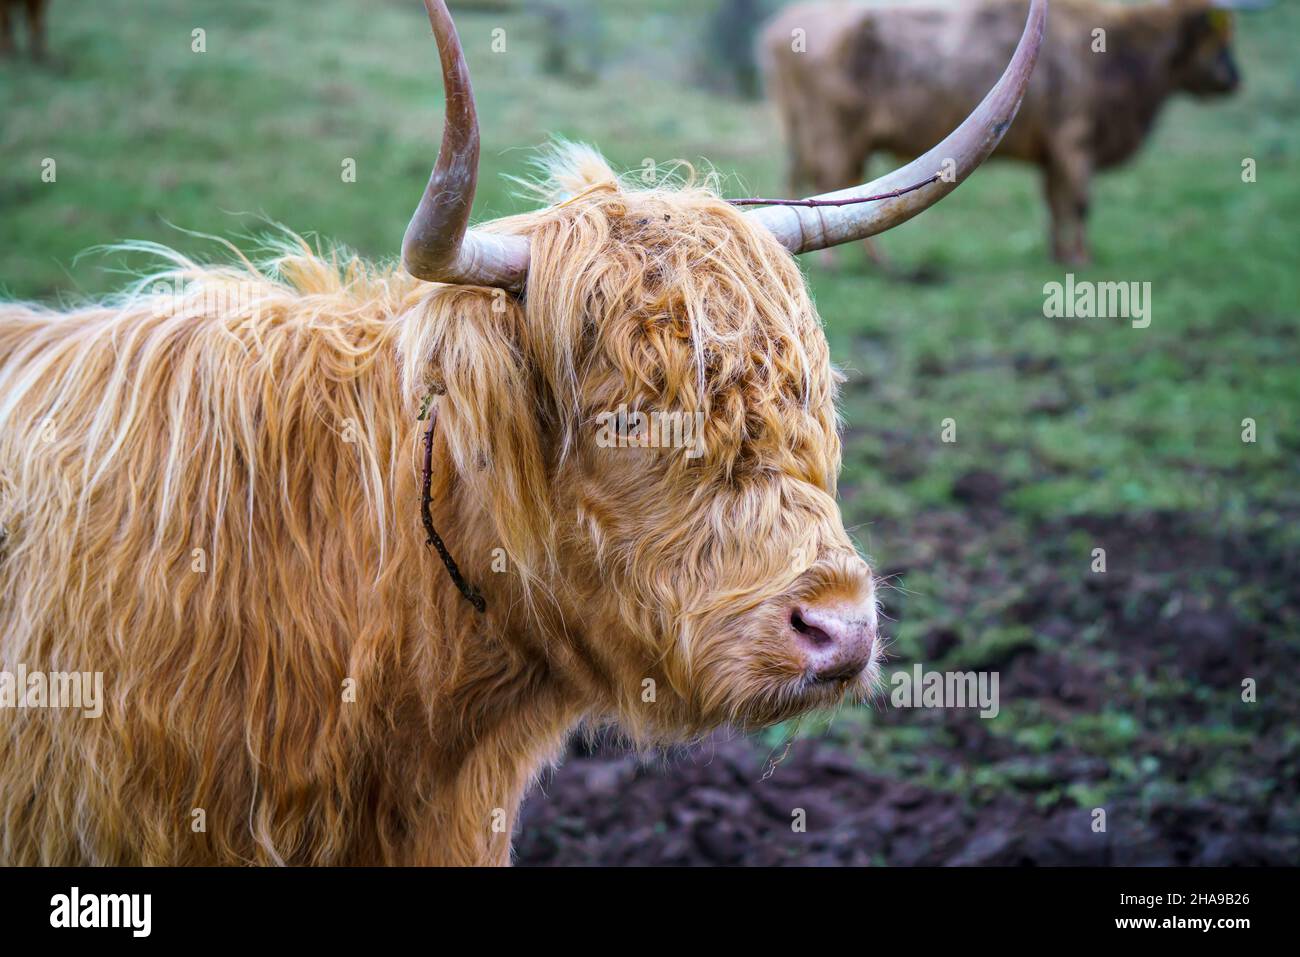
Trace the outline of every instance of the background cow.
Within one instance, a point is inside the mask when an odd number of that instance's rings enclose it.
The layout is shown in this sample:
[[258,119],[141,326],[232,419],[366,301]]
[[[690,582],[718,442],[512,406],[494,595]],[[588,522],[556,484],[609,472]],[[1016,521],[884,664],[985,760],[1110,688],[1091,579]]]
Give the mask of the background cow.
[[[781,12],[764,30],[760,48],[768,88],[780,111],[789,153],[789,174],[793,191],[834,189],[857,181],[870,156],[879,149],[912,157],[931,147],[980,97],[1017,41],[1027,0],[988,0],[941,7],[868,7],[837,2],[800,3]],[[995,153],[1040,166],[1051,216],[1052,252],[1058,260],[1076,263],[1089,259],[1085,230],[1091,175],[1127,161],[1141,147],[1169,96],[1181,91],[1201,97],[1230,93],[1240,80],[1231,52],[1231,15],[1203,0],[1123,6],[1087,0],[1063,0],[1053,6],[1043,58],[1018,117]]]

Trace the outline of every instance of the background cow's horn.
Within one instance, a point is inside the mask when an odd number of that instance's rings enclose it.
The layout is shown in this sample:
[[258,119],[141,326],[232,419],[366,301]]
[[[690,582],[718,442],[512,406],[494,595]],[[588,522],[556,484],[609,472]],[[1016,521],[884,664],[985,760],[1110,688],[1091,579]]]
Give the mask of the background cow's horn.
[[407,228],[402,247],[403,266],[414,276],[429,281],[491,286],[522,289],[528,271],[529,249],[526,238],[467,230],[476,185],[479,156],[479,133],[475,103],[464,52],[444,0],[423,0],[438,45],[446,100],[444,130],[438,157],[423,196]]
[[1048,0],[1032,0],[1026,27],[1011,61],[1000,80],[967,119],[943,141],[920,158],[871,183],[814,197],[818,200],[829,201],[884,194],[908,188],[946,171],[950,175],[894,198],[878,202],[831,207],[770,207],[748,213],[767,226],[787,249],[796,254],[829,247],[879,234],[917,215],[947,195],[990,155],[1015,117],[1037,58],[1045,27]]

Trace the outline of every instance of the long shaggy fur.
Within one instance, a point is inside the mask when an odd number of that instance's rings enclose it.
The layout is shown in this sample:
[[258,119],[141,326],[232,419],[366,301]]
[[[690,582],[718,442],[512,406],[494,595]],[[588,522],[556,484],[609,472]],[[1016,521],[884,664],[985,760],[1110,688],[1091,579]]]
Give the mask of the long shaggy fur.
[[[530,236],[533,259],[526,296],[418,282],[397,269],[288,241],[267,265],[203,266],[166,251],[167,267],[115,300],[62,312],[19,303],[0,306],[0,669],[103,672],[106,699],[100,719],[69,710],[0,710],[0,860],[8,864],[375,863],[504,863],[523,791],[579,722],[614,722],[639,741],[673,740],[722,723],[762,724],[835,699],[809,682],[773,626],[796,597],[870,594],[870,574],[845,536],[833,498],[839,455],[827,345],[795,264],[771,238],[705,188],[627,190],[590,150],[561,150],[543,211],[490,226]],[[703,413],[705,455],[690,459],[679,449],[603,449],[593,440],[596,416],[621,406]],[[449,583],[421,533],[418,407],[435,393],[434,522],[489,606],[480,617]]]

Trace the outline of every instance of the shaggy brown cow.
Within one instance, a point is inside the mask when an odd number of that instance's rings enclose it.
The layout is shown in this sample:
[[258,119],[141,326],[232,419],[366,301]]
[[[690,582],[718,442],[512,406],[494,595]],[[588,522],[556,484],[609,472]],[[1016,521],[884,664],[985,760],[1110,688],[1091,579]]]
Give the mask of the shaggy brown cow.
[[[864,237],[913,216],[956,186],[932,181],[937,155],[820,205],[742,212],[703,187],[625,189],[590,149],[560,149],[548,193],[565,199],[538,212],[467,229],[478,162],[477,116],[460,45],[442,0],[425,0],[441,53],[448,111],[438,162],[403,242],[406,271],[289,247],[268,268],[200,266],[171,253],[171,268],[111,301],[62,313],[24,304],[0,305],[0,858],[5,863],[506,863],[515,812],[530,781],[580,722],[614,722],[640,743],[678,740],[716,725],[758,726],[868,691],[878,672],[873,576],[845,533],[834,497],[840,454],[828,346],[791,252]],[[1041,38],[1046,2],[1038,0],[1011,65],[985,101],[938,149],[968,174],[982,161],[1017,108]],[[677,432],[627,426],[637,414],[685,417],[686,448],[651,440]],[[420,535],[423,507],[429,540],[463,560],[466,602]],[[880,204],[850,200],[928,182]],[[424,400],[438,420],[422,449]]]
[[46,53],[46,42],[45,15],[49,0],[0,0],[0,57],[7,57],[15,54],[14,25],[20,10],[26,14],[28,34],[28,45],[32,58],[39,60],[44,58]]
[[[1028,0],[986,0],[938,8],[916,6],[870,7],[831,1],[799,4],[782,11],[763,30],[760,53],[769,93],[778,106],[787,141],[790,178],[795,189],[833,190],[857,181],[872,153],[881,150],[911,156],[931,147],[977,100],[1017,42]],[[1061,0],[1055,7],[1044,46],[1043,63],[1031,82],[1020,114],[995,153],[1041,166],[1050,213],[1053,254],[1060,260],[1075,263],[1088,260],[1085,226],[1092,174],[1127,161],[1142,145],[1168,97],[1183,90],[1199,97],[1228,93],[1237,87],[1238,73],[1230,51],[1231,15],[1204,0],[1120,6],[1089,0]]]

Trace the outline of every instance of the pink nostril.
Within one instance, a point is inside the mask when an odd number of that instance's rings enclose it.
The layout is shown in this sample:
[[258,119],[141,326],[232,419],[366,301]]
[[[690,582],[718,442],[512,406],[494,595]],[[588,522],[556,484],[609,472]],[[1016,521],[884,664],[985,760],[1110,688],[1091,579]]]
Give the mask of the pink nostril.
[[855,678],[875,656],[875,622],[874,603],[859,607],[845,607],[823,608],[808,606],[793,609],[790,616],[791,629],[799,636],[810,677],[818,681],[835,681]]
[[795,609],[791,614],[791,626],[798,633],[802,635],[815,647],[827,647],[833,645],[834,641],[830,634],[821,628],[808,623],[799,610]]

